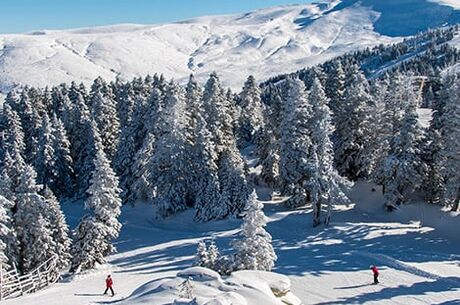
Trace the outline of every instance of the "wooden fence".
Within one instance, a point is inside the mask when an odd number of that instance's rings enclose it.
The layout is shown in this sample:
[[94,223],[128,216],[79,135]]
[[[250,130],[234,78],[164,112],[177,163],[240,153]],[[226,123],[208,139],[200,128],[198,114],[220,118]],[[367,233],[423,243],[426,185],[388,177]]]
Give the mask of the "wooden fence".
[[55,255],[43,263],[29,273],[20,276],[15,265],[12,270],[6,271],[0,263],[0,301],[13,298],[37,291],[54,283],[59,279],[60,275],[57,265],[57,258]]

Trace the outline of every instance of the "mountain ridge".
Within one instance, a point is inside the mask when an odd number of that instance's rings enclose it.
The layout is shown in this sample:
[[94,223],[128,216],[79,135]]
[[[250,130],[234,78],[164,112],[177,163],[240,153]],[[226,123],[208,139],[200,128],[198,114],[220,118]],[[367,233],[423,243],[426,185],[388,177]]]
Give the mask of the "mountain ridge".
[[[278,6],[242,14],[199,17],[172,23],[153,25],[124,24],[66,30],[50,30],[36,31],[24,34],[12,34],[0,35],[0,91],[6,92],[18,85],[44,86],[73,81],[88,83],[99,76],[112,81],[117,77],[124,79],[148,74],[163,73],[166,77],[181,80],[193,72],[202,81],[210,73],[217,70],[226,85],[238,88],[249,73],[261,80],[281,73],[292,72],[304,67],[311,66],[351,51],[379,44],[400,41],[401,37],[381,34],[376,26],[381,18],[391,20],[394,9],[382,10],[379,5],[374,9],[367,4],[380,4],[378,0],[331,0],[318,3]],[[447,8],[452,12],[455,8],[426,0],[401,0],[405,3],[422,4],[422,11],[433,6],[443,11]],[[445,15],[441,15],[435,22],[445,24]],[[427,24],[418,24],[422,28]]]

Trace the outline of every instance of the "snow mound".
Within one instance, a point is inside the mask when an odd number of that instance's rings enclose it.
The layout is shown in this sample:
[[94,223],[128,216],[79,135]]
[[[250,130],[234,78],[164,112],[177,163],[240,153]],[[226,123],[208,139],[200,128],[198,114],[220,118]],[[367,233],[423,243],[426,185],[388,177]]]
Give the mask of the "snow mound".
[[[252,305],[256,304],[273,305],[300,305],[301,301],[290,292],[291,284],[289,278],[285,276],[269,272],[253,271],[239,271],[227,277],[222,278],[213,271],[205,268],[197,267],[193,267],[184,270],[177,273],[177,276],[171,279],[162,279],[152,282],[146,284],[137,289],[132,295],[118,304],[148,304],[152,305],[169,304],[177,305],[181,304],[212,305]],[[186,299],[181,290],[181,285],[184,281],[184,278],[191,278],[193,299]]]
[[177,273],[177,276],[186,279],[190,277],[194,279],[195,281],[198,280],[213,280],[220,281],[221,279],[220,275],[216,272],[212,270],[206,268],[200,267],[192,267],[187,269],[186,269]]

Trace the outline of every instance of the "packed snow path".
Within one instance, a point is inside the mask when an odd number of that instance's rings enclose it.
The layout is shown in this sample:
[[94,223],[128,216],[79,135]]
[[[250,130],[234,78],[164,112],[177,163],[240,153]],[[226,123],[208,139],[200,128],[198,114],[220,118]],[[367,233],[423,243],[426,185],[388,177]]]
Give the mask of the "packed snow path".
[[[453,231],[460,218],[439,211],[433,206],[410,206],[393,214],[381,212],[379,191],[371,192],[371,185],[357,184],[352,195],[357,207],[342,207],[334,213],[332,225],[328,228],[312,228],[309,210],[288,211],[273,202],[266,201],[265,211],[270,220],[267,230],[273,235],[273,244],[279,257],[275,271],[289,276],[292,282],[292,292],[306,304],[454,304],[460,299],[460,257],[459,236]],[[124,226],[117,244],[120,253],[110,256],[110,265],[102,266],[100,270],[66,279],[54,286],[32,295],[4,302],[4,304],[70,305],[114,303],[130,295],[139,287],[154,280],[174,276],[177,272],[191,265],[198,240],[213,235],[219,247],[225,249],[239,226],[239,220],[229,220],[204,224],[192,223],[191,212],[186,212],[167,220],[157,221],[150,219],[151,211],[149,206],[127,207],[123,209],[122,220]],[[116,294],[114,298],[101,295],[104,289],[104,278],[109,272],[113,275]],[[81,207],[74,204],[64,206],[72,226],[78,221]],[[373,263],[381,268],[381,285],[370,285],[372,278],[369,267]],[[431,223],[420,224],[425,213],[437,213],[435,217],[429,217]],[[267,196],[263,190],[259,190],[260,200],[266,200]]]

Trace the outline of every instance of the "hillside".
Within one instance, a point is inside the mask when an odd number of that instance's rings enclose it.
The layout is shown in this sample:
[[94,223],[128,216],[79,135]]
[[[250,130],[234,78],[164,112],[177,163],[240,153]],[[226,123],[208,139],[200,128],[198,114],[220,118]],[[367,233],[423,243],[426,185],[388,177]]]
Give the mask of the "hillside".
[[37,31],[28,34],[0,35],[0,91],[5,92],[18,84],[37,86],[54,85],[64,82],[81,81],[88,83],[98,76],[109,80],[119,76],[125,79],[140,75],[164,73],[166,77],[182,78],[193,72],[201,79],[213,71],[219,71],[226,85],[240,87],[245,77],[250,73],[262,80],[281,73],[292,72],[327,60],[350,51],[382,43],[388,43],[400,40],[399,36],[408,36],[429,28],[460,21],[459,11],[454,10],[452,1],[407,0],[387,1],[368,0],[362,1],[353,0],[331,1],[318,4],[306,4],[276,7],[237,15],[204,17],[170,24],[152,25],[120,25],[60,31]]
[[[292,211],[284,210],[278,203],[269,201],[263,189],[259,189],[259,197],[265,204],[265,212],[269,218],[268,231],[273,235],[273,244],[279,258],[274,271],[289,277],[292,284],[292,293],[300,298],[303,304],[456,304],[460,291],[460,253],[458,247],[458,236],[452,230],[460,215],[442,213],[437,207],[424,204],[407,206],[395,214],[381,214],[382,198],[379,191],[372,193],[370,185],[360,183],[353,189],[352,198],[355,205],[337,207],[331,227],[324,229],[310,227],[311,209]],[[220,248],[227,249],[229,241],[236,235],[240,221],[233,219],[204,224],[198,224],[191,221],[190,210],[167,220],[152,220],[147,212],[152,206],[139,205],[135,207],[125,206],[122,215],[123,229],[116,245],[120,252],[111,256],[108,264],[93,272],[78,275],[32,295],[3,302],[7,305],[25,304],[46,305],[63,304],[72,305],[117,303],[123,300],[120,304],[156,304],[165,297],[164,288],[159,289],[159,283],[173,279],[176,273],[191,266],[198,241],[214,235]],[[114,298],[101,295],[105,277],[109,272],[113,275],[117,294]],[[81,215],[81,206],[69,204],[63,207],[73,228]],[[380,266],[382,284],[375,286],[370,285],[372,276],[368,268],[372,263]],[[169,303],[174,300],[170,295]],[[429,218],[425,215],[437,215]]]

